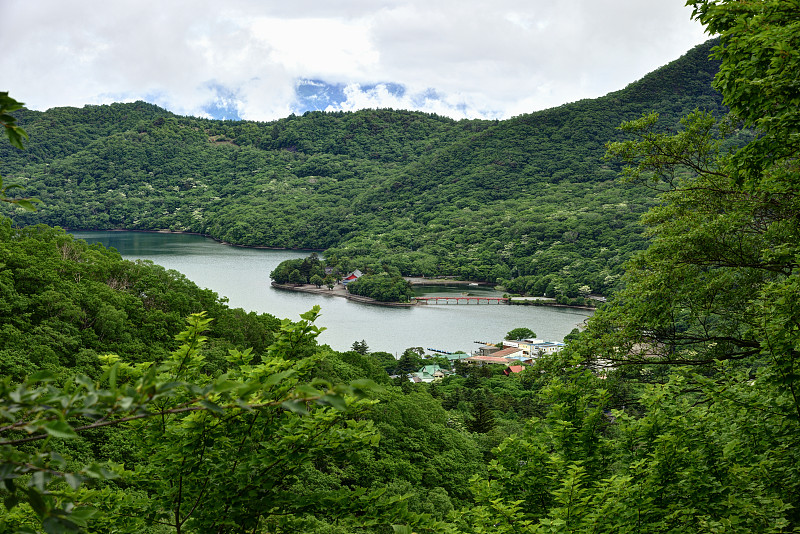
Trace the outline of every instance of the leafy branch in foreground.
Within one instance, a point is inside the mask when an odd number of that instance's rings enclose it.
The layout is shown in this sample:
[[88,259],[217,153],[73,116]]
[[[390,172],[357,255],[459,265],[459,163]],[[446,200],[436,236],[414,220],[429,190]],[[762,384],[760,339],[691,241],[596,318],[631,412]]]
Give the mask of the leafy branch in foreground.
[[[0,124],[3,128],[11,144],[19,149],[24,149],[22,142],[23,138],[27,140],[28,136],[24,129],[16,124],[16,118],[8,113],[22,108],[23,104],[8,96],[8,92],[0,92]],[[0,201],[15,204],[29,211],[34,211],[33,202],[40,202],[35,198],[31,198],[11,199],[7,198],[7,190],[22,187],[16,184],[4,185],[2,177],[0,175]]]
[[[189,519],[221,533],[237,522],[260,521],[262,515],[284,514],[293,506],[288,498],[282,505],[272,495],[266,508],[262,499],[236,499],[246,487],[265,486],[267,475],[290,482],[292,474],[318,454],[377,443],[377,437],[368,421],[348,421],[344,415],[372,403],[362,398],[373,385],[370,381],[357,381],[348,386],[333,385],[321,379],[304,384],[303,377],[314,364],[313,358],[294,360],[288,352],[303,340],[312,340],[321,331],[312,324],[319,308],[305,314],[299,323],[284,322],[275,343],[257,364],[251,351],[230,351],[230,372],[215,378],[203,374],[202,346],[206,339],[202,334],[211,321],[203,313],[189,316],[187,329],[177,337],[183,344],[163,363],[130,365],[113,356],[105,357],[105,372],[99,384],[82,375],[62,387],[55,386],[53,377],[43,371],[16,386],[6,379],[0,386],[0,488],[8,512],[24,504],[32,509],[46,532],[73,532],[87,526],[90,519],[133,532],[144,523],[170,525],[179,533]],[[64,452],[66,442],[111,426],[115,426],[139,444],[138,454],[125,466],[95,462],[78,467]],[[134,494],[116,490],[113,481],[121,477],[154,497],[139,502]],[[251,503],[262,507],[253,520]],[[223,477],[213,487],[208,484],[217,477]],[[97,508],[105,508],[105,514],[97,514]]]
[[22,139],[28,139],[28,135],[21,127],[16,124],[16,118],[8,113],[22,108],[24,104],[8,96],[8,92],[0,92],[0,123],[4,128],[7,136],[11,144],[19,149],[23,149]]
[[626,164],[621,175],[629,182],[648,182],[669,190],[680,187],[680,178],[692,173],[708,177],[725,177],[719,161],[721,141],[729,128],[721,126],[712,114],[696,110],[679,121],[683,129],[677,133],[659,132],[656,128],[659,117],[655,112],[644,115],[638,119],[625,122],[617,129],[634,138],[607,143],[605,160],[620,160]]

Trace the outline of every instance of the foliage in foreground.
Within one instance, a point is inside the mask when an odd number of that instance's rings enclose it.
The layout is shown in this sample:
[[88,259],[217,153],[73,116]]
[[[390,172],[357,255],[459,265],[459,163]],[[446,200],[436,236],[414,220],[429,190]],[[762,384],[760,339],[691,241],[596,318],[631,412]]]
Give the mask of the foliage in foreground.
[[[297,323],[284,321],[274,343],[258,361],[250,350],[229,352],[229,370],[220,376],[205,375],[201,349],[210,320],[201,314],[190,317],[188,329],[177,337],[182,344],[163,364],[145,363],[134,365],[109,355],[102,380],[98,383],[81,374],[61,389],[51,384],[54,377],[44,371],[15,386],[6,378],[0,390],[0,412],[3,417],[1,479],[7,511],[4,521],[7,528],[31,529],[31,510],[46,532],[75,531],[91,523],[93,529],[144,533],[161,524],[175,532],[223,532],[265,529],[271,532],[290,530],[310,512],[319,520],[354,522],[362,527],[409,519],[401,496],[363,488],[304,491],[305,480],[323,461],[335,464],[355,451],[376,446],[379,439],[371,421],[357,416],[375,402],[363,398],[372,382],[356,381],[348,386],[333,386],[323,379],[306,380],[317,362],[314,357],[297,359],[294,348],[314,338],[319,331],[312,323],[319,310],[311,310]],[[81,465],[75,454],[85,440],[91,443],[111,439],[116,448],[107,451],[112,460]],[[70,446],[73,439],[80,443],[77,450]],[[97,434],[114,426],[113,433]]]

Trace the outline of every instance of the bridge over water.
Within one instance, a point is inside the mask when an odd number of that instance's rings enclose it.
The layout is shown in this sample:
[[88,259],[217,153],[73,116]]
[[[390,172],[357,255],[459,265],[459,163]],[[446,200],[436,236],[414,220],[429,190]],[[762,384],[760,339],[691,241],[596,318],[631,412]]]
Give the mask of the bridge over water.
[[506,304],[508,303],[508,298],[500,297],[470,296],[435,296],[433,297],[415,297],[415,301],[420,304],[482,304],[484,305],[489,304],[493,305]]

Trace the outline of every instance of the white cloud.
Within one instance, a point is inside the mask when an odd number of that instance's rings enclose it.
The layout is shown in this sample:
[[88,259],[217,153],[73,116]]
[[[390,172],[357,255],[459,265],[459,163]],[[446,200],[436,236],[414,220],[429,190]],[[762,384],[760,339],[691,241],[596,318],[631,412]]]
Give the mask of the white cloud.
[[[352,0],[265,2],[258,0],[196,1],[108,0],[4,0],[4,17],[6,21],[0,40],[4,53],[0,59],[6,91],[34,108],[150,98],[178,113],[202,114],[205,106],[218,100],[237,108],[242,117],[267,121],[287,115],[294,108],[296,79],[317,79],[348,86],[343,109],[367,107],[415,108],[455,116],[507,117],[617,90],[678,56],[705,39],[700,25],[689,21],[690,11],[678,0],[463,0],[422,1]],[[403,96],[381,88],[381,82],[406,86]]]
[[329,105],[325,111],[353,111],[361,109],[384,108],[422,110],[459,119],[481,117],[494,117],[499,115],[499,110],[485,108],[482,99],[470,95],[458,93],[440,94],[427,89],[412,91],[405,91],[401,96],[392,90],[385,84],[378,84],[373,87],[365,88],[358,84],[350,84],[343,89],[347,100],[338,105]]
[[369,25],[363,21],[346,22],[336,19],[325,19],[317,18],[284,20],[272,18],[261,18],[250,23],[249,28],[255,38],[263,42],[270,50],[270,61],[299,76],[323,77],[339,76],[343,73],[366,72],[378,62],[379,54],[372,46],[369,37]]

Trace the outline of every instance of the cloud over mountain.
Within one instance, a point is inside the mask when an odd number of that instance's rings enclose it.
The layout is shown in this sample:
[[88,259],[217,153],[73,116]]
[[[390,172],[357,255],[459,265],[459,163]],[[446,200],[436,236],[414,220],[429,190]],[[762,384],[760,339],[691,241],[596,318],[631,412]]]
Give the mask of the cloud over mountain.
[[5,6],[6,20],[21,21],[4,27],[0,40],[6,52],[0,60],[8,92],[35,108],[145,99],[182,114],[269,120],[311,109],[347,110],[374,107],[418,109],[455,117],[503,118],[613,91],[674,58],[705,39],[700,26],[689,20],[690,11],[677,3],[654,0],[568,0],[558,2],[511,0],[489,3],[474,0],[434,3],[420,1],[355,1],[268,3],[252,0],[175,2],[86,0],[81,2],[8,0]]

